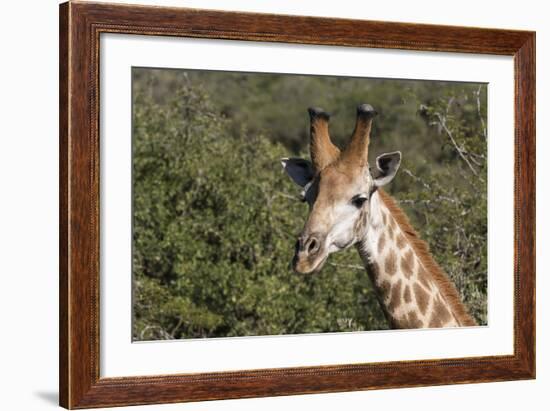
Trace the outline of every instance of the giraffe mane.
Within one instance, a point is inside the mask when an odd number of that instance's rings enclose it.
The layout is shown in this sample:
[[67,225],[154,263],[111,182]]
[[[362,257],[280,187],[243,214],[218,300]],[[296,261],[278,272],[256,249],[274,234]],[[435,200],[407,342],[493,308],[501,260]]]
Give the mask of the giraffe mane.
[[407,216],[392,197],[381,189],[378,189],[379,195],[383,203],[388,209],[400,228],[405,234],[412,248],[423,265],[439,288],[442,295],[451,307],[459,322],[463,326],[473,326],[477,325],[475,321],[468,312],[454,284],[447,274],[445,274],[441,268],[431,255],[428,244],[422,240],[416,231],[412,226]]

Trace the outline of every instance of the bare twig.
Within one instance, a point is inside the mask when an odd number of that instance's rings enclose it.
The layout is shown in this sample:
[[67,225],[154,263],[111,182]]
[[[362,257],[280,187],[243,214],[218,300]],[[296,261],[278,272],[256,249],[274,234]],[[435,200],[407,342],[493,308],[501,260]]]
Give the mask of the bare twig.
[[477,160],[476,160],[474,156],[470,156],[470,159],[472,162],[473,163],[479,167],[481,167],[481,163]]
[[296,201],[299,201],[299,197],[296,195],[291,195],[283,192],[277,191],[275,191],[271,198],[273,199],[277,197],[280,197]]
[[432,203],[436,203],[447,202],[455,204],[457,204],[461,202],[457,200],[450,197],[440,195],[432,199],[414,200],[416,199],[406,199],[398,200],[397,202],[401,204],[422,204],[429,205]]
[[149,325],[145,327],[144,327],[140,334],[140,340],[144,340],[145,333],[150,330],[158,330],[162,339],[168,340],[172,339],[172,336],[163,329],[162,327],[158,326]]
[[180,317],[178,322],[176,326],[174,327],[170,333],[171,338],[173,339],[177,338],[175,336],[177,331],[179,330],[182,325],[183,325],[184,321],[183,317]]
[[421,183],[427,190],[431,190],[431,189],[430,185],[420,178],[412,173],[409,169],[403,169],[403,172],[412,178],[417,182]]
[[464,150],[459,146],[454,138],[452,133],[449,129],[446,124],[446,119],[438,113],[434,113],[438,119],[440,125],[447,135],[461,158],[464,160],[472,172],[473,174],[477,176],[477,172],[472,165],[468,159],[464,154]]
[[481,114],[481,109],[480,94],[482,86],[481,84],[478,89],[475,93],[477,105],[477,110],[480,121],[482,125],[483,133],[483,134],[486,140],[487,138],[487,130],[484,118]]
[[453,97],[455,96],[451,97],[448,101],[446,109],[446,110],[447,115],[449,111],[453,103],[454,103],[455,97]]
[[348,268],[359,270],[363,270],[366,268],[364,267],[359,265],[349,264],[341,264],[329,262],[328,264],[335,267]]

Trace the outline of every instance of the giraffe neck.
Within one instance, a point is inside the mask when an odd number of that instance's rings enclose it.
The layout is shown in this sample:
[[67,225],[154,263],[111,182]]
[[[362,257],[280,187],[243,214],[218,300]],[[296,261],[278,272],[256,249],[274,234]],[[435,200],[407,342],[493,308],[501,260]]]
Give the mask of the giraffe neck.
[[379,189],[371,197],[365,237],[359,242],[358,249],[376,291],[377,297],[392,328],[425,328],[466,326],[475,324],[463,305],[453,284],[427,253],[427,247],[421,242],[401,211],[389,196]]

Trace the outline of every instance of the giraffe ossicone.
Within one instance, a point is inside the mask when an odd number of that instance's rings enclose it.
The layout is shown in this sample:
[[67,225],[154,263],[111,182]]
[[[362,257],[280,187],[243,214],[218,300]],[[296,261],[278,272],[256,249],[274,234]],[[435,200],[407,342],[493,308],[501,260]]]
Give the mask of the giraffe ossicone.
[[428,328],[471,326],[476,325],[463,303],[453,283],[441,269],[430,254],[427,244],[419,238],[405,214],[393,199],[380,188],[391,182],[396,175],[401,161],[401,153],[397,151],[377,156],[374,167],[369,167],[368,154],[372,124],[377,112],[368,104],[361,104],[357,109],[356,124],[349,143],[345,149],[341,150],[333,144],[330,138],[328,125],[330,116],[321,108],[310,108],[310,161],[294,158],[281,159],[283,167],[292,180],[302,188],[302,194],[310,209],[309,215],[298,239],[292,265],[296,272],[305,274],[320,271],[327,259],[329,254],[355,246],[360,254],[389,324],[394,328]]

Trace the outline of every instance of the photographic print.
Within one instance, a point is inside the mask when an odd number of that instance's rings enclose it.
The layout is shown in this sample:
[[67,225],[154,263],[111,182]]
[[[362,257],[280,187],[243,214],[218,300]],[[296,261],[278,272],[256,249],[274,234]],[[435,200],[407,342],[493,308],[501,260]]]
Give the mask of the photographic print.
[[487,85],[476,83],[171,69],[136,67],[132,68],[133,308],[133,341],[140,341],[474,326],[487,325]]
[[111,4],[71,2],[60,4],[59,309],[59,403],[66,408],[104,407],[500,381],[535,378],[535,33],[530,31]]

